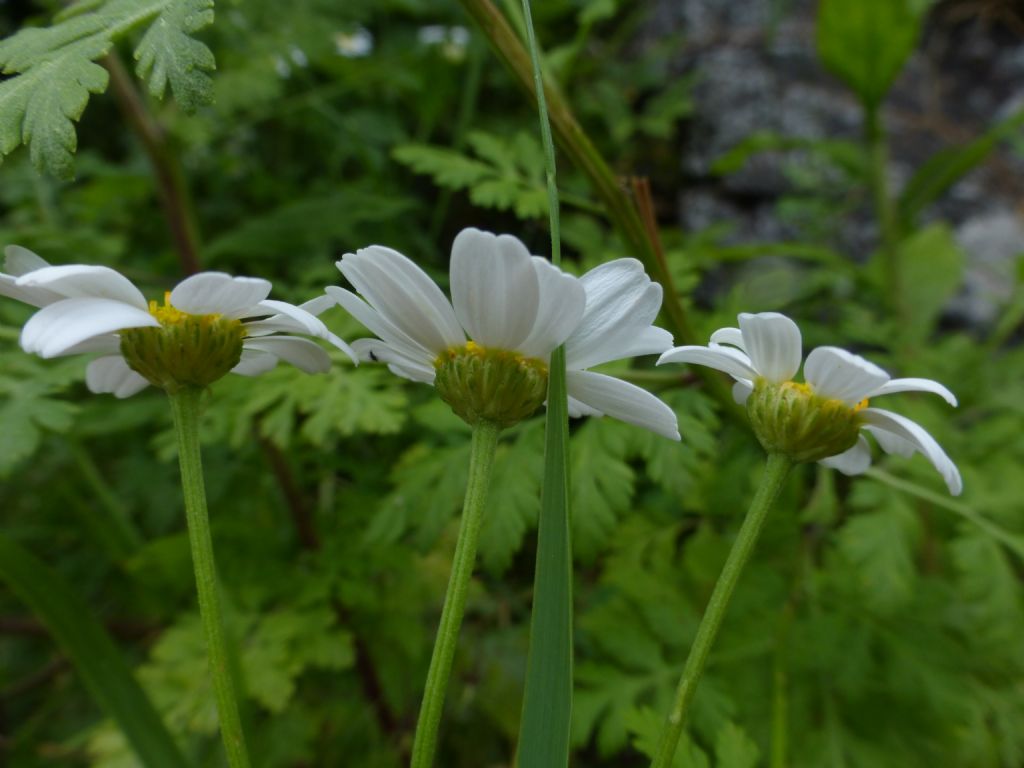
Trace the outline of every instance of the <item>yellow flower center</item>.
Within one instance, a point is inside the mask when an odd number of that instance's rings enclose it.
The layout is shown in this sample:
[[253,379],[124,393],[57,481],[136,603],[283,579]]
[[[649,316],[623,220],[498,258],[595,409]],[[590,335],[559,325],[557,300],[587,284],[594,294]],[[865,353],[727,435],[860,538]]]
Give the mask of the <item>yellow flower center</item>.
[[526,357],[515,351],[486,348],[470,340],[464,346],[448,348],[433,362],[436,371],[435,386],[443,400],[465,421],[472,425],[483,419],[502,427],[511,426],[530,416],[545,400],[547,393],[548,366],[543,360]]
[[844,452],[854,445],[863,422],[859,414],[868,404],[867,398],[852,406],[841,400],[819,396],[809,384],[790,381],[774,384],[759,378],[755,383],[753,392],[747,400],[747,410],[755,433],[766,450],[787,455],[794,461],[803,462],[815,461]]
[[127,329],[120,332],[121,352],[129,366],[151,383],[172,393],[186,386],[204,387],[219,379],[238,364],[246,331],[240,320],[225,318],[220,314],[196,315],[184,312],[173,306],[170,301],[170,292],[165,292],[163,305],[154,300],[149,302],[149,312],[160,324],[160,328],[150,327]]

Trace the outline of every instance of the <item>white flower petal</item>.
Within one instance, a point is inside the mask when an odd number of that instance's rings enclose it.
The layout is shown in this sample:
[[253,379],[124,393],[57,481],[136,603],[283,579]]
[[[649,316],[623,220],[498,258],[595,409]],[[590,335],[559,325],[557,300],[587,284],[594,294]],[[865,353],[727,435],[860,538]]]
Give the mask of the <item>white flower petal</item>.
[[927,392],[939,395],[950,405],[955,407],[959,404],[954,394],[942,384],[933,380],[921,378],[902,378],[890,380],[868,395],[869,398],[900,392],[915,391]]
[[271,336],[244,340],[242,348],[268,352],[308,373],[324,373],[330,369],[330,359],[327,353],[315,343],[305,338],[290,336]]
[[204,272],[186,278],[173,289],[170,296],[170,301],[172,305],[183,312],[196,315],[219,314],[232,318],[244,317],[249,310],[268,297],[271,289],[271,282],[260,278],[237,277],[218,272]]
[[315,316],[318,316],[332,307],[336,306],[336,301],[326,293],[299,305],[299,308]]
[[129,397],[149,386],[149,382],[139,374],[130,368],[124,358],[119,355],[98,358],[90,362],[86,369],[86,383],[89,390],[95,393],[109,393],[120,399]]
[[601,417],[606,414],[572,397],[568,397],[567,401],[568,407],[568,414],[571,418],[592,417]]
[[57,356],[61,357],[89,353],[102,353],[106,355],[120,353],[120,337],[116,334],[111,333],[89,338],[84,341],[64,350]]
[[5,255],[4,272],[15,277],[19,277],[29,272],[51,266],[50,264],[29,249],[16,245],[9,245],[4,248]]
[[755,370],[770,382],[776,383],[791,380],[798,371],[802,357],[801,335],[798,326],[788,317],[779,313],[768,312],[755,314],[741,313],[738,318],[743,340],[743,349],[749,357]]
[[357,320],[387,344],[403,355],[424,365],[431,366],[438,353],[430,351],[404,333],[386,318],[372,308],[358,296],[351,292],[336,286],[330,286],[326,288],[328,295]]
[[673,440],[680,440],[676,415],[668,405],[645,390],[613,377],[589,371],[569,370],[566,376],[567,389],[570,397],[582,404],[619,420],[645,428]]
[[420,346],[436,355],[448,347],[462,345],[466,340],[449,301],[430,277],[408,258],[394,250],[379,246],[371,246],[360,250],[353,254],[346,254],[337,264],[338,268],[375,311]]
[[753,385],[751,381],[744,379],[739,379],[734,384],[732,388],[732,394],[734,401],[743,406],[753,391]]
[[360,360],[387,363],[391,371],[397,375],[416,381],[433,384],[436,372],[432,365],[424,364],[422,360],[406,356],[384,342],[377,339],[360,339],[353,342],[352,347]]
[[534,256],[532,260],[538,283],[538,307],[535,321],[529,336],[516,347],[523,355],[547,360],[551,352],[567,339],[580,322],[587,301],[585,290],[578,279],[563,272],[545,259]]
[[871,453],[869,445],[866,439],[861,434],[853,447],[844,452],[818,461],[821,465],[838,470],[844,474],[850,476],[864,473],[871,466]]
[[529,252],[520,240],[510,235],[499,236],[472,228],[461,230],[453,243],[450,267],[450,283],[455,314],[470,337],[482,346],[516,351],[532,332],[538,313],[539,289],[537,276]]
[[140,309],[146,310],[148,306],[144,296],[134,284],[118,272],[108,267],[88,265],[65,265],[63,266],[50,266],[34,270],[24,274],[17,279],[17,285],[32,288],[43,288],[69,298],[101,298],[119,301]]
[[[567,367],[571,369],[583,369],[606,362],[630,356],[638,338],[653,322],[661,306],[662,290],[660,285],[651,281],[640,262],[634,259],[625,258],[602,264],[579,278],[586,291],[586,307],[579,325],[566,342]],[[670,342],[664,348],[650,351],[662,352],[670,346]]]
[[93,337],[107,334],[129,328],[144,327],[159,327],[157,320],[147,312],[119,301],[100,298],[72,298],[59,301],[42,308],[28,320],[21,333],[21,346],[27,352],[35,353],[45,358],[55,357]]
[[826,398],[841,400],[850,404],[857,404],[871,393],[876,391],[889,380],[889,376],[885,371],[861,357],[836,347],[825,346],[816,348],[809,354],[804,367],[805,380],[812,387],[816,394]]
[[21,286],[17,284],[18,278],[12,275],[0,273],[0,296],[5,296],[39,308],[67,298],[61,294],[44,288]]
[[716,345],[712,347],[694,346],[682,346],[671,349],[661,355],[657,363],[659,365],[670,362],[699,364],[722,371],[738,379],[755,380],[758,376],[758,372],[753,368],[749,359],[742,352],[728,347]]
[[[347,343],[331,332],[321,320],[304,309],[285,302],[273,300],[264,300],[257,305],[258,309],[272,311],[278,313],[264,320],[246,324],[246,328],[250,335],[264,335],[268,328],[291,333],[298,332],[324,339],[345,353],[354,364],[358,364],[358,358]],[[254,325],[258,333],[251,333]],[[330,297],[325,296],[324,298],[334,303]]]
[[274,369],[278,363],[279,359],[275,354],[262,350],[243,348],[239,363],[231,369],[232,373],[250,377],[260,375]]
[[672,347],[673,339],[672,334],[668,331],[654,326],[650,326],[640,331],[629,343],[619,348],[615,359],[620,359],[646,355],[661,354]]
[[874,435],[880,446],[887,453],[907,457],[913,456],[917,451],[916,445],[903,438],[883,429],[879,429],[870,425],[864,425],[863,430],[869,432]]
[[[867,408],[861,411],[861,416],[866,423],[874,427],[872,431],[877,436],[880,431],[888,432],[916,447],[929,460],[944,479],[951,494],[955,496],[962,492],[962,479],[956,466],[935,440],[924,428],[907,418],[889,411],[875,408]],[[880,445],[886,450],[886,442],[880,439]]]
[[746,352],[742,332],[739,328],[725,327],[717,330],[710,336],[710,342],[714,344],[728,344]]

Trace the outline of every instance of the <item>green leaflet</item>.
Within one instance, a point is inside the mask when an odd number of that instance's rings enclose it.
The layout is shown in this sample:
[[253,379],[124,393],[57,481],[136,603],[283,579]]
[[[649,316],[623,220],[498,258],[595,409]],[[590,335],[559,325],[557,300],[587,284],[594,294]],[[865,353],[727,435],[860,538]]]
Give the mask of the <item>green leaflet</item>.
[[898,201],[898,210],[904,230],[912,230],[920,213],[968,173],[985,161],[1001,142],[1010,138],[1024,125],[1024,110],[1018,110],[1005,119],[996,124],[980,137],[962,146],[941,150],[927,160],[914,174],[907,183]]
[[882,101],[916,44],[926,4],[916,0],[821,0],[818,13],[817,40],[819,53],[825,67],[838,77],[860,97],[866,107],[874,108]]
[[168,82],[182,107],[189,112],[211,99],[212,83],[206,72],[214,68],[213,54],[206,46],[188,35],[213,22],[213,0],[110,0],[104,4],[91,0],[69,7],[50,28],[26,28],[0,43],[0,68],[4,74],[15,76],[0,82],[0,156],[8,155],[21,144],[28,145],[35,168],[63,178],[73,177],[73,156],[78,146],[74,123],[80,118],[92,94],[105,92],[109,75],[96,61],[109,52],[116,38],[146,22],[152,23],[135,52],[138,74],[148,79],[151,93],[162,98]]
[[431,176],[439,186],[454,190],[467,189],[472,202],[480,207],[513,211],[518,218],[525,220],[542,218],[547,211],[547,202],[544,190],[544,170],[540,148],[534,138],[526,133],[518,133],[508,140],[486,132],[476,131],[468,133],[467,140],[476,157],[470,157],[454,149],[418,144],[407,144],[397,147],[393,153],[395,159],[411,168],[415,172]]
[[20,350],[0,353],[0,433],[3,447],[0,451],[0,476],[8,474],[37,450],[46,431],[64,433],[70,429],[78,413],[78,406],[54,396],[66,391],[81,374],[81,362],[76,360],[62,361],[55,365],[42,363],[36,359],[25,355]]
[[0,577],[31,609],[46,625],[73,662],[85,685],[99,705],[116,721],[133,746],[142,763],[150,768],[184,768],[188,765],[159,716],[111,639],[86,606],[59,575],[12,540],[0,533]]

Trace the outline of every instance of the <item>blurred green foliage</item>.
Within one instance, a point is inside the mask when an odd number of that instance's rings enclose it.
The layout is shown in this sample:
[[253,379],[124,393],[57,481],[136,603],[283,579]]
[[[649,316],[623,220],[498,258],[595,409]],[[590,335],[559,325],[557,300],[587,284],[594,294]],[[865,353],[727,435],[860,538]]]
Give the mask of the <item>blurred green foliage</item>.
[[[921,213],[1001,142],[1019,136],[1020,118],[1011,118],[966,147],[946,149],[887,201],[898,221],[891,243],[861,264],[839,250],[838,224],[869,207],[872,164],[860,142],[755,134],[718,163],[729,174],[759,152],[785,152],[792,185],[776,212],[801,233],[790,241],[735,244],[723,225],[682,234],[666,214],[661,234],[668,262],[703,338],[742,311],[781,310],[799,320],[807,347],[832,343],[862,351],[895,375],[928,376],[950,384],[962,401],[956,412],[925,396],[893,395],[892,407],[927,426],[958,464],[965,478],[965,496],[952,502],[922,457],[879,459],[885,472],[854,480],[811,466],[795,472],[742,580],[695,702],[691,731],[675,765],[738,768],[793,766],[1018,768],[1024,761],[1023,479],[1024,359],[1018,332],[1024,306],[1020,276],[1004,317],[991,328],[957,328],[942,313],[961,286],[965,259],[944,222],[918,227]],[[143,102],[187,183],[203,268],[271,277],[277,297],[302,302],[341,280],[332,263],[343,252],[376,242],[403,250],[444,283],[448,243],[463,225],[515,232],[544,253],[546,211],[535,114],[454,3],[403,0],[279,3],[252,0],[218,4],[216,22],[186,42],[200,19],[180,20],[167,46],[134,28],[111,49],[123,57],[137,49],[154,94],[169,81],[173,99]],[[331,374],[311,378],[285,367],[257,380],[229,378],[212,387],[203,441],[218,558],[249,693],[247,720],[264,766],[398,766],[408,746],[447,576],[466,471],[468,431],[427,389],[369,365],[354,369],[339,357]],[[58,571],[102,619],[193,764],[222,763],[202,649],[166,402],[153,390],[126,401],[87,395],[81,360],[38,362],[17,350],[17,331],[30,309],[0,304],[0,494],[4,531]],[[661,394],[679,413],[682,445],[607,419],[573,423],[571,442],[576,628],[575,763],[580,766],[644,766],[702,611],[760,472],[761,454],[751,435],[681,369],[656,369],[616,370]],[[509,765],[519,723],[544,439],[537,417],[503,434],[443,730],[443,766]],[[35,172],[26,151],[13,152],[0,169],[0,241],[30,247],[52,261],[115,265],[155,296],[181,276],[149,158],[113,93],[93,97],[79,123],[73,182]],[[550,67],[589,133],[616,168],[662,168],[678,156],[680,124],[693,110],[690,79],[673,75],[665,52],[685,41],[663,38],[638,52],[631,36],[645,18],[646,5],[599,0],[554,0],[536,8]],[[122,734],[106,720],[58,649],[15,595],[0,590],[0,750],[10,766],[136,766]],[[913,3],[863,2],[851,21],[844,0],[823,0],[817,37],[823,64],[874,110],[913,48],[924,9]],[[561,164],[568,268],[577,272],[626,253],[577,170]],[[44,168],[70,170],[69,128],[99,76],[68,102],[47,100],[46,134],[13,131],[15,78],[0,82],[0,147],[6,154],[26,135]],[[885,258],[898,259],[906,323],[893,314]],[[213,102],[194,113],[206,60],[201,44],[214,53]],[[326,321],[347,340],[362,334],[355,322],[333,309]],[[659,171],[654,196],[674,200],[679,180]],[[5,28],[50,23],[42,7],[37,18],[6,18]],[[5,63],[18,37],[0,44]],[[180,50],[169,63],[151,52]],[[116,6],[90,2],[88,14]]]

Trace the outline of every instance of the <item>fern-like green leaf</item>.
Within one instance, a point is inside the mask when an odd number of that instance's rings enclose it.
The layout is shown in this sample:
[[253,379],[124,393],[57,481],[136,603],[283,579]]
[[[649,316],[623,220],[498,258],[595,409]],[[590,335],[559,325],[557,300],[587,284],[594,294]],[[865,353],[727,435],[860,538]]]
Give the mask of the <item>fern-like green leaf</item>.
[[517,134],[510,139],[481,132],[473,132],[466,138],[477,157],[470,157],[456,150],[415,144],[404,145],[395,149],[393,157],[416,172],[432,176],[437,185],[454,190],[467,190],[472,203],[481,207],[513,211],[518,218],[525,220],[543,218],[547,211],[547,198],[545,190],[543,158],[540,147],[533,137],[524,133]]
[[177,101],[185,111],[191,112],[212,99],[212,81],[206,73],[216,68],[213,54],[207,46],[189,35],[214,22],[213,0],[181,0],[167,5],[143,37],[134,53],[137,61],[136,74],[148,81],[150,92],[158,98],[163,98],[168,82]]
[[205,72],[215,67],[211,50],[189,35],[213,21],[212,0],[110,0],[104,3],[88,0],[69,7],[50,28],[24,29],[0,43],[0,72],[12,76],[0,83],[0,156],[8,155],[21,144],[29,145],[32,162],[38,169],[66,179],[73,175],[73,157],[78,144],[74,124],[81,117],[91,95],[105,91],[109,79],[106,70],[95,62],[107,54],[118,37],[147,22],[153,22],[136,51],[139,75],[149,78],[153,95],[162,96],[168,81],[184,109],[190,110],[210,99],[211,83]]
[[81,362],[76,360],[52,364],[42,363],[19,352],[0,355],[0,439],[3,447],[0,451],[0,475],[5,474],[17,464],[33,454],[38,447],[44,430],[63,432],[70,428],[78,408],[72,404],[52,397],[81,376]]
[[911,598],[917,582],[917,573],[914,561],[914,548],[920,535],[919,524],[910,511],[896,501],[870,512],[856,515],[839,532],[839,548],[852,565],[865,600],[869,606],[882,613],[889,613],[900,608]]

